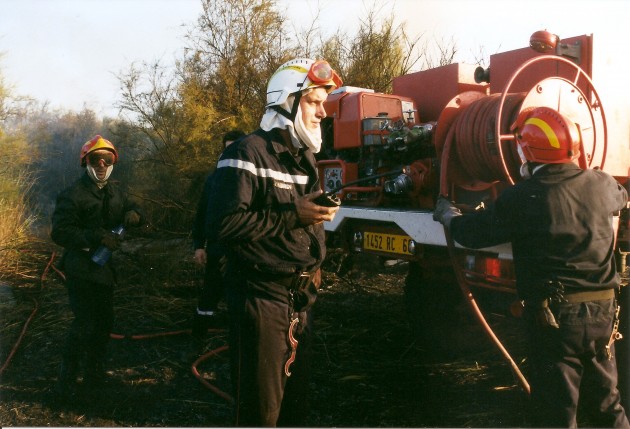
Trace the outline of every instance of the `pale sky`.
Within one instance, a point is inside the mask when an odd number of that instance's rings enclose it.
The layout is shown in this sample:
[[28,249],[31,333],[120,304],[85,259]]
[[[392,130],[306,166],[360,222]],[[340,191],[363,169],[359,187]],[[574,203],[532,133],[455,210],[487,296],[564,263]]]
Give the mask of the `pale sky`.
[[[191,25],[201,12],[201,0],[0,0],[0,70],[15,94],[31,96],[41,101],[48,101],[52,107],[79,110],[85,105],[100,114],[115,115],[114,105],[119,99],[119,85],[116,75],[127,70],[133,62],[159,60],[168,66],[180,55],[184,45],[185,24]],[[630,38],[626,29],[630,15],[630,1],[626,0],[399,0],[379,1],[387,14],[394,6],[396,19],[405,22],[409,33],[455,41],[459,49],[457,61],[474,62],[482,46],[486,55],[527,46],[530,34],[537,30],[547,29],[563,37],[594,33],[596,38],[601,34],[610,39],[617,38],[619,57],[628,57]],[[338,28],[353,31],[373,0],[278,0],[296,29],[306,28],[319,7],[321,11],[320,20],[330,34]]]

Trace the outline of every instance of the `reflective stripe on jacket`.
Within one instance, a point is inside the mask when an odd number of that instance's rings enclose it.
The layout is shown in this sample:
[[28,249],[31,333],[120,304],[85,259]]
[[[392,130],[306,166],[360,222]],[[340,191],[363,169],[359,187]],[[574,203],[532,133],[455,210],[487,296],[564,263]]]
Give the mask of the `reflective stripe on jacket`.
[[209,193],[207,235],[208,240],[217,239],[226,246],[231,257],[245,268],[274,273],[290,273],[298,271],[311,271],[319,267],[325,255],[324,245],[325,237],[323,224],[306,226],[300,224],[294,204],[295,198],[320,189],[314,155],[310,150],[302,149],[294,156],[276,133],[259,130],[239,141],[238,145],[231,145],[223,152],[213,177]]

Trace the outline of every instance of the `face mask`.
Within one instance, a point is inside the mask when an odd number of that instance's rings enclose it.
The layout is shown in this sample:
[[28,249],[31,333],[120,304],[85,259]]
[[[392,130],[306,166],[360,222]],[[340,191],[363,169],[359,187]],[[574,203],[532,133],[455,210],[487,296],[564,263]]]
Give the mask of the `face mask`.
[[[301,148],[302,146],[294,128],[294,124],[291,120],[274,109],[268,108],[261,121],[260,128],[266,131],[270,131],[275,128],[282,129],[286,129],[289,133],[293,146],[297,149]],[[280,107],[286,111],[291,111],[295,98],[292,94]]]
[[318,153],[321,148],[322,141],[320,128],[313,130],[307,129],[303,122],[302,117],[301,107],[298,107],[295,122],[295,129],[300,139],[307,147],[311,149],[313,153]]
[[86,168],[88,176],[98,185],[104,186],[105,185],[113,170],[113,165],[108,166],[107,169],[105,176],[102,180],[99,179],[94,169],[91,165],[87,165]]
[[[268,131],[274,128],[286,129],[289,133],[293,146],[298,149],[304,145],[311,149],[315,154],[320,151],[322,142],[320,130],[314,131],[308,131],[303,122],[301,108],[298,103],[295,119],[293,122],[285,116],[273,109],[268,109],[262,119],[260,125],[263,130]],[[287,98],[284,104],[280,106],[286,111],[291,111],[296,98],[292,95]]]

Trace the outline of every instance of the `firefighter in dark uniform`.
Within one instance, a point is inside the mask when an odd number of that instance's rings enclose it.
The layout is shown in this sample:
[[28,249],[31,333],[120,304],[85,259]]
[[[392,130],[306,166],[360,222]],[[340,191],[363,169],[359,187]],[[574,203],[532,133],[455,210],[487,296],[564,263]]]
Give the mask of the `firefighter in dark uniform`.
[[[200,338],[206,333],[208,328],[212,325],[218,310],[218,305],[224,294],[223,281],[220,266],[221,259],[224,255],[223,246],[207,240],[205,235],[206,223],[206,215],[208,203],[208,194],[212,178],[211,173],[206,180],[203,191],[198,203],[192,229],[192,235],[194,251],[194,260],[197,265],[204,268],[204,276],[202,285],[198,292],[197,306],[192,329],[193,337]],[[235,141],[245,136],[245,133],[240,130],[231,130],[222,137],[223,150]]]
[[581,139],[578,127],[566,117],[550,108],[540,107],[523,110],[512,127],[523,162],[521,173],[525,179],[503,192],[491,207],[483,211],[465,215],[445,198],[439,198],[433,218],[448,227],[454,240],[465,247],[478,248],[508,242],[512,244],[518,295],[525,305],[524,315],[529,341],[528,353],[531,372],[531,424],[536,427],[576,427],[577,405],[586,406],[590,425],[605,427],[628,427],[628,420],[620,401],[614,343],[618,318],[617,293],[621,282],[614,262],[614,233],[612,225],[613,213],[623,208],[628,200],[627,192],[613,177],[597,169],[582,170],[574,161],[580,156]]
[[314,155],[321,147],[320,122],[326,115],[323,105],[328,93],[342,82],[326,61],[296,59],[283,64],[270,79],[267,89],[267,108],[258,129],[224,151],[217,166],[209,196],[207,236],[209,240],[217,240],[225,245],[228,259],[225,278],[230,326],[231,373],[235,400],[235,425],[240,426],[303,426],[307,412],[308,352],[311,325],[309,309],[315,300],[321,279],[320,266],[325,256],[325,239],[323,222],[332,220],[338,208],[326,207],[313,202],[321,193]]
[[90,259],[96,249],[102,245],[114,251],[119,245],[119,236],[111,231],[122,224],[126,227],[140,225],[141,213],[139,207],[128,198],[118,185],[109,179],[119,153],[111,142],[98,135],[83,145],[80,154],[80,163],[86,170],[82,177],[58,195],[53,215],[51,236],[54,242],[65,248],[61,266],[65,274],[70,306],[74,315],[63,351],[61,368],[55,391],[64,398],[74,394],[80,364],[84,363],[83,385],[91,389],[98,387],[104,381],[106,348],[113,323],[113,288],[115,277],[111,259],[102,266]]

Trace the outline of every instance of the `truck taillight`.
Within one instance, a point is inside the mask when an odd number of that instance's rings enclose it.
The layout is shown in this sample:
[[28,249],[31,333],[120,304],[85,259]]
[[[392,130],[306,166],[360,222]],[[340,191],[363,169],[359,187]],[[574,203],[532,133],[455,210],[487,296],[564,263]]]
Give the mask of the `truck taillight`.
[[502,276],[501,267],[501,263],[499,259],[489,258],[487,258],[485,263],[486,275],[494,277],[499,278]]

